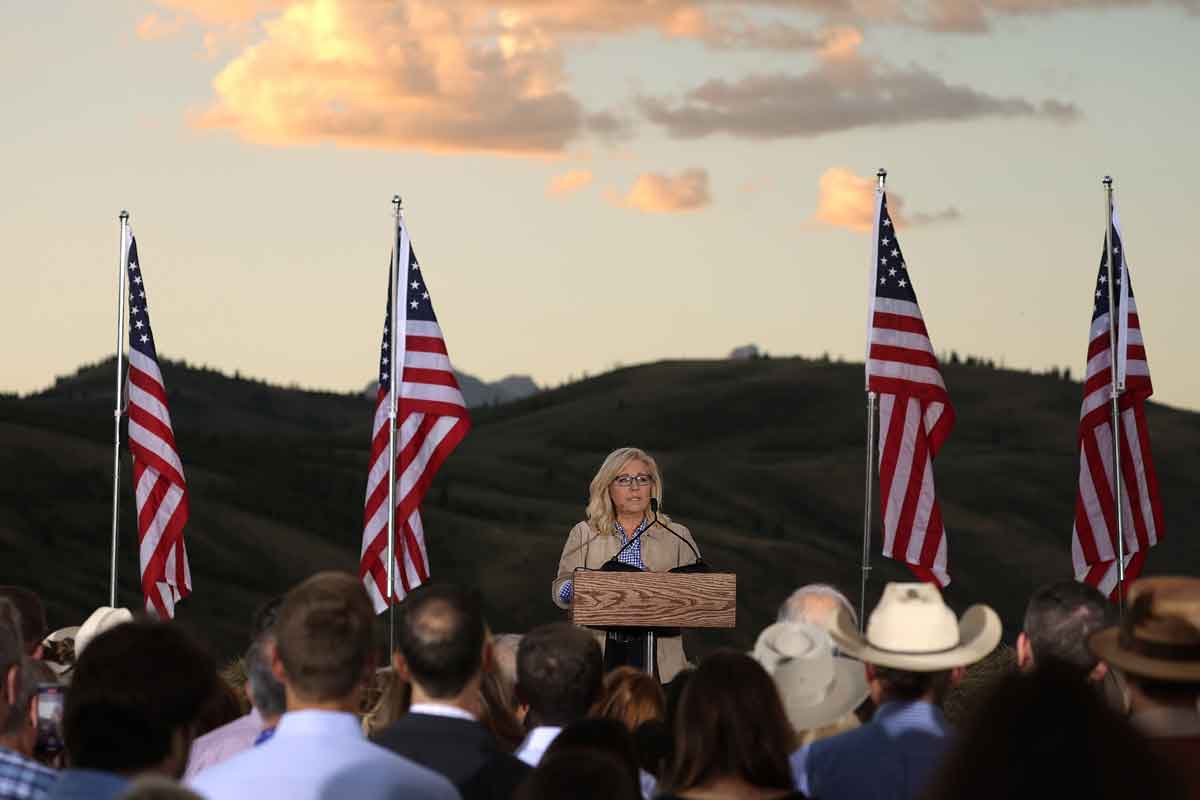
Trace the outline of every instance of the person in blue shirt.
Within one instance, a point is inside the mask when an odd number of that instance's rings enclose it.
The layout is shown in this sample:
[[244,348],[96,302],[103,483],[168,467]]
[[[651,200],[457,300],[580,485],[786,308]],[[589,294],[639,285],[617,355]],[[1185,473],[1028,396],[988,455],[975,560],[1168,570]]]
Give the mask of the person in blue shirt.
[[797,788],[812,800],[909,800],[921,794],[949,748],[951,732],[941,710],[945,695],[962,677],[965,667],[984,658],[1000,642],[1002,627],[996,612],[984,605],[971,606],[959,620],[945,604],[936,586],[923,583],[888,583],[863,635],[858,632],[849,614],[840,612],[830,633],[843,653],[863,660],[872,698],[878,706],[873,718],[860,728],[803,746],[790,759]]

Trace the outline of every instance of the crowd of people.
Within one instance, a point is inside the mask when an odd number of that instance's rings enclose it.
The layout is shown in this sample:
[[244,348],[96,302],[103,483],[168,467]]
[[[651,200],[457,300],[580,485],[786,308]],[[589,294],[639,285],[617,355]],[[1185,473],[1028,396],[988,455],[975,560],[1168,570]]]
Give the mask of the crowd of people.
[[251,621],[242,670],[226,671],[178,625],[115,609],[99,609],[81,627],[49,633],[39,596],[18,586],[0,588],[0,800],[147,798],[253,799],[390,798],[488,800],[704,798],[816,798],[823,800],[1052,797],[1200,799],[1200,579],[1155,577],[1131,584],[1124,613],[1088,585],[1067,581],[1042,587],[1030,597],[1011,666],[980,687],[970,712],[952,726],[943,707],[971,667],[1001,649],[1001,622],[989,607],[976,604],[957,617],[930,583],[889,583],[863,627],[843,595],[827,584],[801,587],[782,604],[778,620],[760,633],[751,653],[718,649],[661,684],[654,673],[628,666],[608,668],[594,632],[561,621],[520,634],[492,634],[478,592],[435,581],[412,592],[399,608],[395,651],[379,664],[370,600],[357,577],[323,571],[262,606]]

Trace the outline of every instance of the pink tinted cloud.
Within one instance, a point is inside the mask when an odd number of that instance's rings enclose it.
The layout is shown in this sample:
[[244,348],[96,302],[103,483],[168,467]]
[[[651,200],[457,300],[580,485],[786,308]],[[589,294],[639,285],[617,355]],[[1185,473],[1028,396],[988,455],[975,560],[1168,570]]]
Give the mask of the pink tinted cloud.
[[[812,221],[821,226],[836,227],[858,232],[870,232],[874,225],[876,181],[873,177],[862,177],[845,168],[834,167],[825,171],[819,179],[817,208]],[[954,207],[949,207],[938,212],[906,214],[904,199],[893,192],[888,192],[889,213],[898,227],[906,227],[960,219],[961,213]]]
[[138,38],[144,41],[153,41],[168,38],[177,34],[186,27],[187,21],[185,17],[179,16],[168,19],[161,16],[156,12],[152,12],[139,20],[135,27],[135,32]]
[[585,188],[592,183],[594,175],[590,170],[574,169],[552,177],[549,182],[546,192],[548,196],[560,197],[575,193]]
[[609,194],[609,198],[615,205],[647,213],[675,213],[697,211],[710,205],[712,201],[707,170],[700,168],[691,168],[682,171],[675,176],[658,173],[645,173],[639,176],[628,193],[623,196]]

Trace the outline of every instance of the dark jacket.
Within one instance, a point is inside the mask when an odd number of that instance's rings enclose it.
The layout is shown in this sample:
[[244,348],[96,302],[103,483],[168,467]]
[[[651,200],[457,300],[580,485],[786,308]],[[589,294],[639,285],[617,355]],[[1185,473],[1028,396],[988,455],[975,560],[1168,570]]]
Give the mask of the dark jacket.
[[464,800],[510,800],[531,768],[512,755],[501,751],[488,729],[476,721],[419,713],[407,713],[373,738],[373,742],[443,775],[455,784]]

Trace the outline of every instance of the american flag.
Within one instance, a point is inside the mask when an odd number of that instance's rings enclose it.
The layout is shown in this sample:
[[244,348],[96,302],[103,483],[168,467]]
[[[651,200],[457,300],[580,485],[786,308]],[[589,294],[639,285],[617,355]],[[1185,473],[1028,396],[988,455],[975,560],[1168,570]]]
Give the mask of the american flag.
[[945,529],[935,491],[932,462],[953,427],[955,418],[886,203],[886,195],[880,191],[876,217],[866,366],[868,389],[879,396],[880,497],[884,532],[883,555],[906,562],[917,577],[944,587],[949,583]]
[[[1102,247],[1101,262],[1094,292],[1084,392],[1079,425],[1080,468],[1072,540],[1072,559],[1077,580],[1085,581],[1116,600],[1118,595],[1117,532],[1113,486],[1111,403],[1112,380],[1110,354],[1108,272]],[[1116,333],[1118,384],[1124,379],[1125,390],[1119,397],[1121,489],[1126,581],[1133,581],[1140,572],[1148,549],[1164,537],[1163,516],[1143,405],[1153,390],[1133,291],[1115,210],[1112,219],[1114,295],[1119,313]]]
[[[395,559],[394,597],[397,602],[428,579],[429,567],[419,507],[439,467],[470,430],[471,421],[449,359],[446,346],[420,266],[413,251],[403,223],[397,229],[397,247],[402,281],[395,306],[395,319],[406,335],[397,342],[404,359],[397,413]],[[393,368],[390,333],[393,322],[392,282],[389,278],[388,300],[379,367],[379,384],[373,427],[365,506],[360,575],[378,613],[387,608],[388,470],[389,433],[388,420]]]
[[126,237],[129,288],[129,339],[127,384],[128,400],[128,437],[133,459],[133,476],[138,523],[141,582],[147,610],[163,618],[173,618],[176,603],[191,593],[191,576],[182,532],[189,515],[188,492],[167,406],[167,394],[160,370],[150,323],[144,280],[140,269],[136,243],[131,231],[127,228]]

